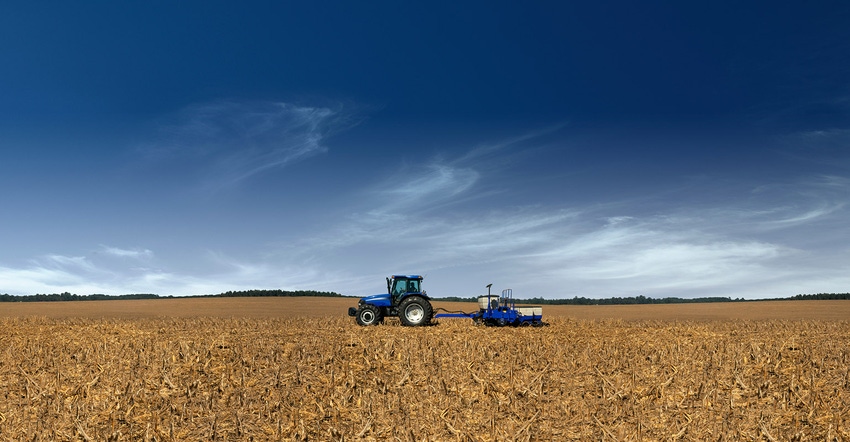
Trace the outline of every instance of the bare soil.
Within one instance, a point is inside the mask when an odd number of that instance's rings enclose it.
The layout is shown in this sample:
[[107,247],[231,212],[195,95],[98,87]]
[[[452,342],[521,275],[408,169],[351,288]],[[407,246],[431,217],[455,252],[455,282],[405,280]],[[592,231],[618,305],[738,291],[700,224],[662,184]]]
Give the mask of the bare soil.
[[[440,319],[435,327],[402,327],[396,318],[375,327],[359,327],[345,312],[358,301],[351,298],[177,298],[171,299],[0,304],[0,433],[0,441],[184,441],[221,440],[342,441],[661,440],[677,441],[850,440],[850,301],[799,301],[617,306],[544,306],[544,318],[551,326],[510,328],[475,327],[469,319]],[[476,304],[435,302],[437,309],[474,311]]]

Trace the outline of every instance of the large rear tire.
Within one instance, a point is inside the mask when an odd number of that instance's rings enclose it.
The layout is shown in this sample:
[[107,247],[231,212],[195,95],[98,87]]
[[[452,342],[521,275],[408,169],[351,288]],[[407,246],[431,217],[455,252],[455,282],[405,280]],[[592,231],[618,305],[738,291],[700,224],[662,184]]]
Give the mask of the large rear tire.
[[372,305],[366,304],[361,306],[356,315],[356,322],[362,326],[377,325],[381,323],[383,319],[382,315],[379,309]]
[[422,326],[430,323],[433,315],[433,310],[431,304],[427,299],[417,296],[411,296],[404,299],[399,305],[399,317],[403,326]]

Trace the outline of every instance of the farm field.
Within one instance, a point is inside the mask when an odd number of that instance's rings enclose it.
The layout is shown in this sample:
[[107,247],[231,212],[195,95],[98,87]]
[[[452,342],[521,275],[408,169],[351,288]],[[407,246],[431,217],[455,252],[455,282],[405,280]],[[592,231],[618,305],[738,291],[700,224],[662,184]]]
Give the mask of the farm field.
[[[348,307],[356,307],[358,298],[269,297],[235,298],[167,298],[148,300],[115,300],[101,301],[0,303],[0,317],[36,316],[50,318],[105,318],[128,319],[168,317],[177,318],[207,317],[228,318],[333,318],[346,315]],[[692,304],[642,305],[585,305],[581,306],[563,305],[544,305],[544,314],[548,317],[595,320],[604,319],[645,320],[759,320],[772,319],[795,320],[811,319],[822,320],[850,320],[850,302],[842,300],[825,301],[772,301]],[[450,310],[474,311],[478,308],[476,303],[460,303],[435,301],[433,306]]]
[[[407,328],[390,319],[378,327],[357,327],[344,311],[357,300],[326,298],[206,298],[0,304],[0,440],[408,440],[850,440],[850,301],[788,301],[743,303],[619,306],[544,306],[545,328],[478,328],[467,319],[443,319],[433,327]],[[435,303],[448,310],[472,310],[475,304]]]

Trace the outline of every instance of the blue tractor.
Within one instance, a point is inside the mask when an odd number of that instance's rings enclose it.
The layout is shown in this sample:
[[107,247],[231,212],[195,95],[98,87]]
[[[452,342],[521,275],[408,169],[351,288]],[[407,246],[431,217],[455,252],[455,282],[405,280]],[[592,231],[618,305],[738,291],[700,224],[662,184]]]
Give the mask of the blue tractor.
[[503,290],[501,296],[489,294],[492,284],[487,285],[488,294],[478,297],[479,311],[470,313],[460,312],[448,312],[435,314],[429,298],[421,288],[423,278],[419,275],[394,275],[387,278],[387,293],[368,296],[360,299],[357,308],[351,307],[348,311],[348,316],[354,316],[358,324],[364,326],[381,324],[385,317],[397,316],[404,326],[421,326],[430,324],[432,318],[471,318],[476,325],[497,326],[543,326],[548,325],[542,321],[542,307],[517,307],[514,302],[511,289]]
[[421,326],[430,324],[433,314],[433,309],[428,296],[421,288],[423,276],[418,275],[394,275],[387,278],[387,293],[368,296],[360,299],[357,308],[351,307],[348,311],[349,316],[354,316],[358,324],[364,326],[381,324],[385,317],[399,317],[402,325],[409,326]]

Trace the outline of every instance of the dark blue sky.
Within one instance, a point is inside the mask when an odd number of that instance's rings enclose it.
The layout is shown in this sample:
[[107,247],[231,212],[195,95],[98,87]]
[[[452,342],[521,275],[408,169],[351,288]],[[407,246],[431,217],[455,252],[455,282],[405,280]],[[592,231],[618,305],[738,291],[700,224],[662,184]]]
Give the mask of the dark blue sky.
[[423,273],[435,296],[471,296],[489,282],[514,288],[519,296],[702,296],[769,297],[849,289],[850,230],[845,226],[850,178],[850,6],[843,2],[598,2],[591,4],[491,2],[300,2],[222,2],[22,3],[3,7],[0,16],[0,185],[0,202],[7,212],[0,235],[0,293],[56,292],[193,294],[252,288],[319,289],[358,295],[378,290],[386,273]]

